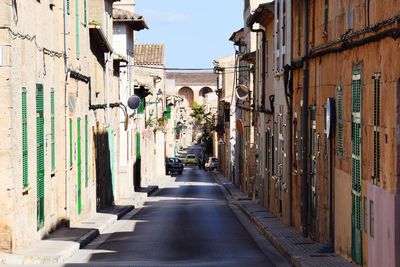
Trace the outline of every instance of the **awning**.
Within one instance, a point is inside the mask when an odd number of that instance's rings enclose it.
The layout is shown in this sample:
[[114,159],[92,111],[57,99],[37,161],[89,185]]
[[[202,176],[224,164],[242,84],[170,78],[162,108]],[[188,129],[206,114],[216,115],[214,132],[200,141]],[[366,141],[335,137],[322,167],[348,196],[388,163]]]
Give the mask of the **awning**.
[[142,16],[138,14],[131,12],[130,11],[117,8],[113,8],[113,18],[114,22],[126,23],[132,27],[134,31],[139,31],[145,29],[149,29],[146,22]]
[[97,45],[102,50],[100,51],[105,53],[108,52],[113,52],[112,46],[111,45],[108,41],[108,40],[101,27],[96,25],[89,25],[90,37],[91,41]]
[[113,60],[116,61],[124,62],[128,63],[128,60],[126,56],[120,54],[114,53],[113,54]]

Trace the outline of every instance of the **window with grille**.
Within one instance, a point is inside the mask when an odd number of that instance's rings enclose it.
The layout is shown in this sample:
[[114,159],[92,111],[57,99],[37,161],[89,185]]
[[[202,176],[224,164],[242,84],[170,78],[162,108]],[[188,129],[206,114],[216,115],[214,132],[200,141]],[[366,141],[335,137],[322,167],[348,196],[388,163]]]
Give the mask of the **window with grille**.
[[367,232],[368,231],[367,226],[368,228],[367,220],[368,222],[368,201],[367,197],[363,197],[363,201],[364,215],[364,232]]
[[343,101],[342,88],[343,87],[339,86],[337,88],[337,142],[338,148],[337,155],[340,157],[344,156],[343,155]]
[[302,53],[301,48],[301,33],[302,27],[301,29],[302,13],[302,0],[298,0],[298,15],[297,13],[298,19],[298,31],[297,35],[298,43],[298,56],[301,56]]
[[294,113],[293,126],[294,131],[293,148],[293,170],[294,174],[297,174],[298,164],[299,154],[298,147],[299,141],[298,143],[299,138],[298,131],[298,124],[297,113]]
[[56,168],[55,151],[55,102],[55,93],[54,89],[52,89],[50,99],[51,97],[51,171],[54,172]]
[[[327,143],[327,134],[324,130],[323,139],[323,159],[327,160],[326,159],[328,158]],[[326,117],[327,113],[327,106],[325,105],[323,106],[324,110],[324,118],[325,118],[327,118]],[[325,129],[327,129],[326,120],[327,119],[325,119],[324,119],[324,128]]]
[[352,112],[351,133],[352,155],[352,258],[356,263],[361,264],[362,262],[362,225],[363,221],[362,218],[363,214],[362,209],[362,188],[361,184],[362,178],[362,155],[361,151],[362,147],[362,135],[361,112],[362,90],[362,81],[361,70],[359,66],[355,66],[353,70],[352,81]]
[[278,14],[274,17],[276,17],[275,22],[275,42],[276,46],[275,55],[275,71],[279,71],[280,69],[280,29],[281,25],[280,20],[280,1],[277,1],[275,5],[275,14]]
[[328,32],[328,21],[329,17],[328,19],[329,13],[329,0],[325,0],[324,7],[324,30],[323,35],[326,36],[327,36]]
[[27,114],[27,93],[26,88],[22,88],[22,153],[23,173],[23,188],[27,188],[29,184],[28,177],[28,135]]
[[374,201],[370,200],[369,210],[370,216],[370,236],[373,237],[374,237]]
[[381,145],[380,132],[380,123],[381,117],[380,119],[381,107],[381,77],[380,73],[376,73],[373,77],[374,83],[374,125],[373,129],[374,131],[374,158],[373,179],[373,183],[379,186],[380,182],[380,170],[381,166],[380,157],[381,156],[380,149]]

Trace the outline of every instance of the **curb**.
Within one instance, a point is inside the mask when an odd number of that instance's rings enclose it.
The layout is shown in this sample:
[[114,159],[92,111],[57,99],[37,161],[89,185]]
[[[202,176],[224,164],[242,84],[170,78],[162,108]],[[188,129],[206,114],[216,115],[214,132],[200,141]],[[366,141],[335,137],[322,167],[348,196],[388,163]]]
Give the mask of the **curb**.
[[[83,248],[92,241],[98,236],[100,235],[100,229],[92,229],[82,236],[77,240],[75,242],[79,243],[79,249]],[[113,219],[107,222],[107,224],[101,228],[103,231],[118,220],[119,220],[124,216],[135,208],[135,206],[134,205],[130,205],[125,207],[117,214],[116,213],[116,218],[115,220]]]
[[149,191],[147,193],[147,197],[151,196],[155,194],[159,188],[157,185],[155,186],[149,186],[151,187]]
[[98,229],[93,229],[91,230],[82,236],[77,240],[75,241],[79,243],[79,249],[81,249],[83,248],[98,236],[99,236],[100,233]]
[[123,209],[122,210],[121,212],[117,214],[117,220],[118,220],[134,209],[135,209],[135,206],[134,205],[130,205],[128,206]]

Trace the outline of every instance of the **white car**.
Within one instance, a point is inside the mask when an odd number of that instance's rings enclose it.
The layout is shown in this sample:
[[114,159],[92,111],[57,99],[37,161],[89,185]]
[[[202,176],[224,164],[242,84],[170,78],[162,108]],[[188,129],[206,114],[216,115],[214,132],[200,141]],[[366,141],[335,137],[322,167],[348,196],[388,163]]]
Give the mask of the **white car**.
[[215,157],[209,157],[207,162],[205,164],[205,170],[209,170],[210,171],[215,170],[219,167],[219,163],[217,158]]

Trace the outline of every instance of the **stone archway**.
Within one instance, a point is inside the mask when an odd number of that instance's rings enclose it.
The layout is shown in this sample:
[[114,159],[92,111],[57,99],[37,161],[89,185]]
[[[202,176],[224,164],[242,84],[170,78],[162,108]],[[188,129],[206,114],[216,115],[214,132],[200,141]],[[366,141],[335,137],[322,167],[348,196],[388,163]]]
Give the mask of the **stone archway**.
[[193,90],[189,87],[181,87],[183,88],[179,89],[178,94],[184,98],[186,100],[189,107],[192,107],[194,99],[194,94]]
[[206,94],[213,92],[213,90],[209,87],[204,87],[202,88],[201,88],[199,92],[199,96],[204,98]]

